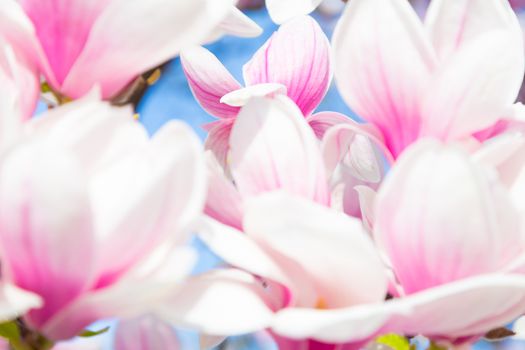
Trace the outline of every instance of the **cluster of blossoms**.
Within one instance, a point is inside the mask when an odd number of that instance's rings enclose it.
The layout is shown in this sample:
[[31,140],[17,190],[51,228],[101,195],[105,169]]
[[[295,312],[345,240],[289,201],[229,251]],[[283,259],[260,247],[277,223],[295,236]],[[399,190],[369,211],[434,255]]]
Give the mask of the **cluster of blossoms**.
[[[96,332],[86,329],[98,320],[118,319],[113,342],[114,350],[181,349],[174,326],[199,331],[202,348],[212,347],[229,336],[264,331],[284,350],[356,350],[380,344],[396,349],[409,349],[409,339],[424,336],[435,349],[462,349],[491,334],[512,334],[502,328],[525,313],[525,107],[517,101],[525,71],[524,37],[517,16],[508,0],[436,0],[416,5],[426,13],[423,22],[414,7],[406,0],[349,0],[344,7],[331,41],[310,14],[321,0],[266,0],[272,19],[282,25],[243,67],[244,86],[236,80],[211,52],[200,46],[226,34],[249,37],[259,35],[262,30],[237,8],[234,0],[0,0],[0,337],[0,349],[27,350],[103,349]],[[209,133],[204,145],[185,123],[171,120],[151,137],[134,115],[133,96],[147,73],[179,54],[190,88],[203,109],[218,119],[204,126]],[[225,264],[195,276],[191,274],[198,254],[186,243],[194,232]],[[365,123],[359,123],[338,112],[316,111],[333,79],[344,101]],[[39,98],[49,101],[49,110],[33,118]],[[80,335],[91,339],[68,341]]]

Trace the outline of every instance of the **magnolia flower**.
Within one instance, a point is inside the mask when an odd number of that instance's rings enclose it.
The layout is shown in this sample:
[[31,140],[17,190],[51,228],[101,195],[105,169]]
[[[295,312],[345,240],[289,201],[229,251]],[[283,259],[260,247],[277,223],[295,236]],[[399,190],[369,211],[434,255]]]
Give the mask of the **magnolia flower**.
[[27,326],[53,340],[67,339],[74,336],[95,320],[108,317],[131,317],[148,311],[175,287],[193,265],[193,255],[177,245],[185,240],[187,227],[201,211],[205,193],[204,165],[198,139],[185,125],[175,122],[166,125],[150,141],[142,127],[132,119],[132,110],[115,108],[90,97],[56,109],[24,125],[22,136],[3,157],[0,169],[0,235],[3,279],[42,298],[44,306],[29,311],[23,318]]
[[[256,53],[250,61],[243,67],[244,79],[247,87],[243,88],[211,52],[199,47],[183,52],[181,56],[184,71],[194,95],[204,109],[219,120],[208,125],[209,134],[206,146],[214,152],[221,163],[226,163],[229,146],[228,142],[233,124],[240,109],[252,96],[271,96],[277,94],[287,94],[300,108],[304,116],[320,127],[335,122],[330,118],[324,118],[324,114],[311,115],[327,92],[331,78],[330,50],[327,38],[315,20],[307,16],[303,16],[283,25]],[[335,118],[338,123],[346,117]],[[322,133],[324,128],[315,132]]]
[[507,1],[491,0],[460,1],[454,0],[435,0],[431,2],[423,25],[407,1],[353,0],[348,4],[338,25],[333,39],[336,80],[342,96],[352,109],[377,130],[373,135],[390,158],[397,158],[407,146],[422,137],[433,137],[447,142],[454,141],[468,142],[476,133],[492,126],[509,114],[522,82],[525,64],[522,32],[516,17]]
[[290,99],[284,96],[278,96],[274,98],[264,97],[252,99],[242,108],[233,125],[228,141],[231,147],[229,164],[224,168],[210,155],[208,165],[209,179],[210,183],[205,211],[209,215],[224,223],[241,229],[244,204],[248,199],[269,191],[282,190],[310,199],[324,205],[330,204],[328,183],[325,174],[319,145],[317,139],[298,108]]
[[232,12],[233,0],[183,0],[179,1],[163,0],[146,1],[136,0],[108,0],[86,1],[70,0],[58,3],[51,0],[2,0],[0,8],[0,37],[6,38],[17,51],[41,71],[51,87],[61,94],[71,98],[77,98],[87,93],[95,85],[100,85],[104,99],[115,95],[138,75],[147,70],[161,64],[178,54],[183,47],[204,42],[223,19]]
[[[209,220],[202,236],[209,247],[230,264],[262,278],[266,293],[255,293],[253,285],[239,285],[238,300],[259,297],[268,308],[237,310],[242,316],[238,324],[229,324],[228,332],[235,333],[250,327],[262,327],[249,320],[259,314],[269,319],[265,325],[284,342],[294,340],[303,345],[307,338],[337,349],[336,344],[359,346],[378,335],[387,333],[422,334],[442,343],[459,344],[475,340],[492,329],[502,326],[525,312],[525,294],[524,257],[525,233],[523,226],[525,175],[523,168],[525,139],[504,135],[503,140],[492,140],[474,158],[456,146],[445,146],[434,141],[419,142],[404,153],[393,167],[379,191],[375,203],[374,238],[380,251],[374,246],[358,220],[304,199],[292,198],[280,193],[271,193],[251,200],[244,212],[243,233]],[[218,334],[226,330],[208,326],[205,332]],[[225,297],[216,302],[231,303],[224,307],[236,308],[234,302]],[[385,301],[388,275],[388,291],[395,299]]]

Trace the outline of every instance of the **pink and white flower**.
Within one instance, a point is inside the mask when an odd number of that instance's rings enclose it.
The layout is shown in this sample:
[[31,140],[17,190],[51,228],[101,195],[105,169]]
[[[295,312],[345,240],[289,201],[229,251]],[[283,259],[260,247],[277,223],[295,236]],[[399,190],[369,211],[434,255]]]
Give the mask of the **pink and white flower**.
[[27,325],[54,340],[66,339],[74,336],[95,320],[108,317],[130,317],[148,311],[176,286],[192,266],[193,256],[178,245],[185,240],[188,226],[201,212],[205,194],[204,164],[198,139],[185,125],[175,122],[166,125],[150,141],[143,127],[133,120],[131,110],[114,108],[91,97],[58,108],[24,125],[22,135],[4,156],[0,168],[0,235],[3,279],[42,298],[43,307],[33,309],[23,317]]
[[[323,118],[322,114],[310,116],[327,92],[332,76],[329,45],[328,40],[318,24],[311,17],[303,16],[282,25],[243,68],[246,89],[242,87],[210,51],[199,47],[184,51],[181,56],[184,71],[194,95],[204,109],[219,120],[208,125],[209,134],[206,146],[214,152],[221,163],[225,163],[229,149],[228,140],[234,121],[242,106],[252,97],[285,94],[297,104],[305,117],[315,119],[319,125],[319,120]],[[332,123],[332,118],[326,121]]]
[[39,68],[52,88],[71,99],[83,96],[96,85],[101,86],[103,98],[109,98],[115,95],[138,75],[149,69],[161,64],[177,55],[183,47],[202,43],[207,40],[215,29],[232,11],[233,0],[186,0],[180,1],[158,0],[153,1],[129,0],[64,1],[46,0],[2,0],[0,8],[0,37],[4,37],[13,47],[19,53]]
[[408,145],[423,137],[432,137],[448,142],[455,141],[468,142],[479,132],[494,125],[510,114],[522,83],[524,68],[523,34],[515,14],[507,1],[489,0],[458,1],[452,0],[433,0],[429,8],[423,24],[407,1],[354,0],[348,4],[339,23],[333,40],[336,82],[344,99],[357,114],[376,128],[387,154],[396,159]]

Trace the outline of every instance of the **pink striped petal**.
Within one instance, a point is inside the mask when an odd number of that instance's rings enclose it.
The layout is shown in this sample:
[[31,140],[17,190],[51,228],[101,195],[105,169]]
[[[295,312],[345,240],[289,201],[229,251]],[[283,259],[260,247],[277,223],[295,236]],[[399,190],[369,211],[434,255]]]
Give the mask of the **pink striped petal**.
[[[481,37],[490,31],[497,30],[508,30],[514,32],[518,38],[523,36],[519,34],[520,28],[516,16],[509,5],[507,1],[493,0],[470,0],[466,1],[444,0],[433,0],[430,3],[425,20],[425,25],[434,46],[440,59],[444,60],[469,43]],[[523,43],[516,43],[519,47]]]
[[178,54],[183,48],[204,42],[215,28],[228,14],[233,0],[220,0],[216,1],[202,0],[186,1],[154,0],[146,2],[139,0],[112,0],[94,23],[81,53],[70,70],[62,86],[62,92],[71,97],[78,97],[86,93],[96,84],[100,84],[104,98],[113,96],[134,78],[141,73],[165,62]]
[[4,161],[0,183],[0,235],[2,251],[2,265],[4,277],[18,286],[41,296],[45,305],[40,309],[31,311],[27,317],[29,324],[38,328],[52,316],[90,287],[93,282],[95,267],[95,243],[92,225],[92,214],[88,194],[88,186],[82,166],[74,156],[68,151],[43,142],[34,142],[19,147]]
[[323,0],[266,0],[266,5],[268,9],[269,14],[273,21],[280,24],[284,23],[293,18],[300,15],[306,15],[312,12]]
[[[200,142],[187,125],[180,122],[172,121],[159,130],[148,144],[140,150],[111,163],[96,173],[92,181],[90,193],[94,211],[97,237],[100,243],[99,252],[99,270],[100,276],[96,286],[103,287],[112,283],[138,261],[149,253],[157,245],[167,241],[184,241],[186,236],[182,234],[191,222],[202,210],[206,193],[205,182],[205,171]],[[121,246],[126,246],[126,251],[121,250]]]
[[299,107],[305,116],[309,115],[319,104],[327,92],[332,76],[330,56],[330,48],[328,40],[316,21],[310,17],[304,16],[282,25],[243,68],[246,85],[252,85],[264,83],[278,83],[286,86],[288,95]]
[[427,89],[431,74],[436,64],[436,59],[419,19],[407,1],[357,0],[352,0],[346,7],[336,29],[333,39],[336,81],[342,96],[355,113],[364,119],[376,125],[384,136],[386,145],[395,157],[409,144],[418,137],[420,125],[420,106],[422,94]]
[[181,55],[181,62],[190,87],[195,97],[202,107],[210,114],[219,118],[231,118],[236,116],[240,109],[223,103],[220,101],[223,96],[232,91],[238,90],[242,87],[235,79],[212,53],[201,46],[183,51]]
[[120,321],[115,332],[115,337],[114,350],[155,350],[159,349],[174,350],[181,349],[180,341],[173,327],[152,315],[146,315],[138,318]]
[[525,236],[521,234],[519,214],[513,206],[510,196],[502,185],[493,179],[493,174],[472,161],[463,150],[424,140],[406,151],[389,173],[376,197],[375,237],[388,256],[399,281],[407,294],[472,276],[499,271],[521,254]]
[[45,53],[37,36],[35,27],[25,12],[20,2],[13,0],[4,0],[0,9],[0,35],[13,47],[16,54],[20,59],[25,61],[31,69],[40,68],[43,72],[47,80],[53,87],[58,87],[57,81],[48,61]]
[[237,187],[242,195],[256,195],[269,191],[281,189],[325,204],[329,202],[326,180],[318,142],[296,105],[285,96],[279,96],[273,99],[265,98],[252,99],[241,111],[233,127],[230,139],[231,155],[231,171]]
[[62,84],[75,62],[82,52],[90,34],[92,27],[100,15],[112,0],[79,1],[37,0],[21,0],[21,5],[34,25],[37,37],[45,53],[51,69],[58,84]]
[[[524,59],[523,38],[518,39],[504,31],[495,31],[486,34],[479,38],[463,45],[459,51],[442,65],[427,88],[421,112],[422,122],[420,135],[437,137],[444,140],[460,139],[467,137],[476,132],[490,127],[507,114],[518,94],[523,78],[525,63]],[[483,61],[475,59],[474,57],[484,57]]]

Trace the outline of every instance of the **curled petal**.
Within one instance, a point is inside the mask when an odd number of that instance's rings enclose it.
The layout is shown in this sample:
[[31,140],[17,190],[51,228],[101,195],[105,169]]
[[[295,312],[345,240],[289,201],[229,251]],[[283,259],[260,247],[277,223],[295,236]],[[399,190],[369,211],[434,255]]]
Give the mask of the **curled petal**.
[[202,107],[210,114],[219,118],[231,118],[236,116],[239,112],[239,108],[230,106],[220,101],[223,96],[232,91],[238,90],[242,87],[213,54],[204,48],[200,47],[195,47],[184,51],[181,53],[181,62],[190,87],[195,97]]
[[[266,83],[277,83],[285,86],[289,97],[297,104],[305,116],[309,115],[319,104],[327,92],[332,75],[329,42],[322,30],[314,19],[304,16],[293,20],[281,26],[277,32],[259,49],[253,57],[243,68],[246,85],[252,85]],[[283,4],[290,1],[282,1]]]

